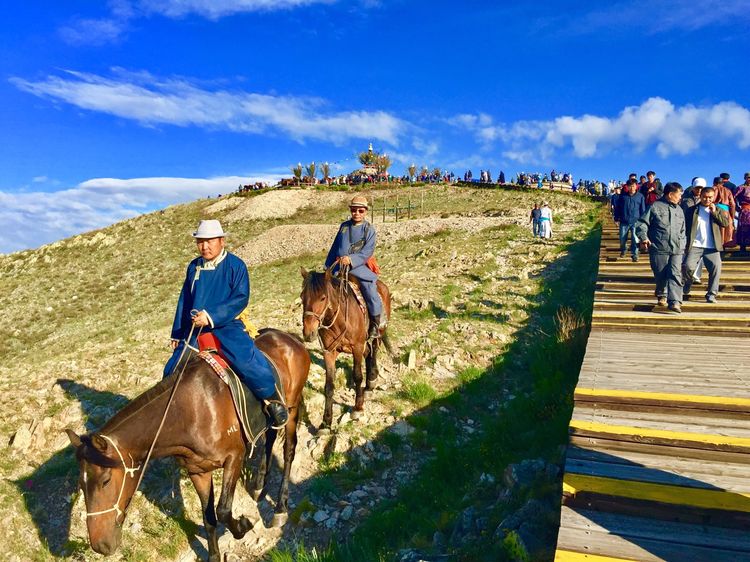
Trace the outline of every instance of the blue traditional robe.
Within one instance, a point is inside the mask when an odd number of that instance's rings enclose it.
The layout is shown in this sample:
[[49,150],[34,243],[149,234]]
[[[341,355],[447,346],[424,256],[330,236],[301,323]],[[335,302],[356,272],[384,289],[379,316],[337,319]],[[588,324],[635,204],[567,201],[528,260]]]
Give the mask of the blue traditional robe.
[[[341,224],[325,262],[326,268],[331,267],[338,257],[349,256],[351,263],[350,274],[359,280],[361,291],[371,316],[379,316],[382,312],[382,302],[377,290],[376,282],[379,276],[367,267],[366,262],[374,254],[377,238],[375,228],[365,220],[357,226],[350,219]],[[364,239],[364,244],[361,249],[354,251],[351,247]]]
[[[201,257],[190,262],[179,298],[170,337],[180,342],[164,369],[164,377],[172,373],[184,346],[185,339],[189,336],[192,325],[191,311],[205,311],[209,317],[210,325],[203,328],[203,332],[213,332],[220,342],[222,351],[239,377],[260,400],[272,397],[275,391],[273,374],[267,358],[256,348],[252,339],[247,333],[243,324],[237,317],[248,305],[250,291],[248,270],[244,262],[233,254],[223,251],[221,255],[208,262]],[[190,343],[196,346],[197,328]]]

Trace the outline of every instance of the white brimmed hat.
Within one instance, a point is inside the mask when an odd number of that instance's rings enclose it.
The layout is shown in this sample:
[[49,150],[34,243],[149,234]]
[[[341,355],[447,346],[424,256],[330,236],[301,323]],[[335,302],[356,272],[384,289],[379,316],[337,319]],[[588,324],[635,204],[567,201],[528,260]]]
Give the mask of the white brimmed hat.
[[707,183],[705,178],[700,177],[696,177],[692,182],[692,187],[700,187],[705,188]]
[[198,229],[191,235],[197,239],[205,239],[218,238],[227,236],[227,233],[223,231],[222,227],[219,221],[214,219],[209,220],[203,220],[199,222]]

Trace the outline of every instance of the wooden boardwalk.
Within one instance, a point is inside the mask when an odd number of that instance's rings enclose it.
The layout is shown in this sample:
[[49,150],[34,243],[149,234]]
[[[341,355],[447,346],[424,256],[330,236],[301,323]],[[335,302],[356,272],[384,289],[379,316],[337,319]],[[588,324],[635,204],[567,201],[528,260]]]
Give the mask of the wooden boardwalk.
[[705,303],[706,271],[701,285],[695,285],[679,316],[656,306],[653,280],[646,254],[635,264],[628,255],[621,259],[615,224],[604,226],[591,332],[576,391],[563,484],[563,503],[555,561],[560,562],[628,560],[684,562],[750,561],[750,259],[735,252],[725,256],[718,303]]

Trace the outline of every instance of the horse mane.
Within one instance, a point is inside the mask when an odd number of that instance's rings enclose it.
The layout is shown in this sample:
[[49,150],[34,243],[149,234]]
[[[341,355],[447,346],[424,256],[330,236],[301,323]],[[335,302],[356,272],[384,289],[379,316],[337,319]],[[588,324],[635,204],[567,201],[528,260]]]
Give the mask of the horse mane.
[[[326,292],[327,284],[327,278],[334,289],[340,288],[342,282],[341,279],[335,276],[326,277],[325,272],[320,272],[310,271],[306,277],[303,284],[303,293],[309,293],[313,298],[321,294]],[[348,290],[348,286],[345,286],[345,290]]]
[[[118,427],[151,403],[165,394],[171,391],[177,378],[173,375],[165,378],[151,388],[135,398],[127,404],[120,410],[101,428],[100,432],[105,433],[113,431]],[[201,360],[196,357],[187,362],[186,369],[190,364]]]

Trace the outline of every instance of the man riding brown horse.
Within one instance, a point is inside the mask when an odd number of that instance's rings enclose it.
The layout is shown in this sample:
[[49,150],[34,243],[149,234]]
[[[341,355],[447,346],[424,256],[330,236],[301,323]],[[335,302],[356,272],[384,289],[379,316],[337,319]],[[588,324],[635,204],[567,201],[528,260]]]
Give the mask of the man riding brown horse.
[[190,262],[179,298],[171,333],[173,353],[164,370],[164,377],[171,375],[182,356],[185,344],[196,347],[197,331],[212,332],[220,342],[222,352],[240,379],[266,407],[276,427],[284,426],[288,418],[288,412],[276,388],[271,364],[262,351],[258,351],[239,317],[248,305],[250,291],[248,270],[244,262],[238,257],[225,250],[225,234],[219,220],[202,220],[193,235],[201,256]]
[[334,274],[339,267],[350,267],[349,274],[357,278],[361,292],[367,307],[369,318],[368,341],[378,337],[382,311],[382,301],[377,288],[377,266],[371,266],[377,238],[376,231],[373,225],[366,220],[368,208],[368,202],[366,196],[358,195],[352,198],[349,206],[351,218],[340,225],[338,232],[329,251],[325,264],[326,268],[334,266]]

